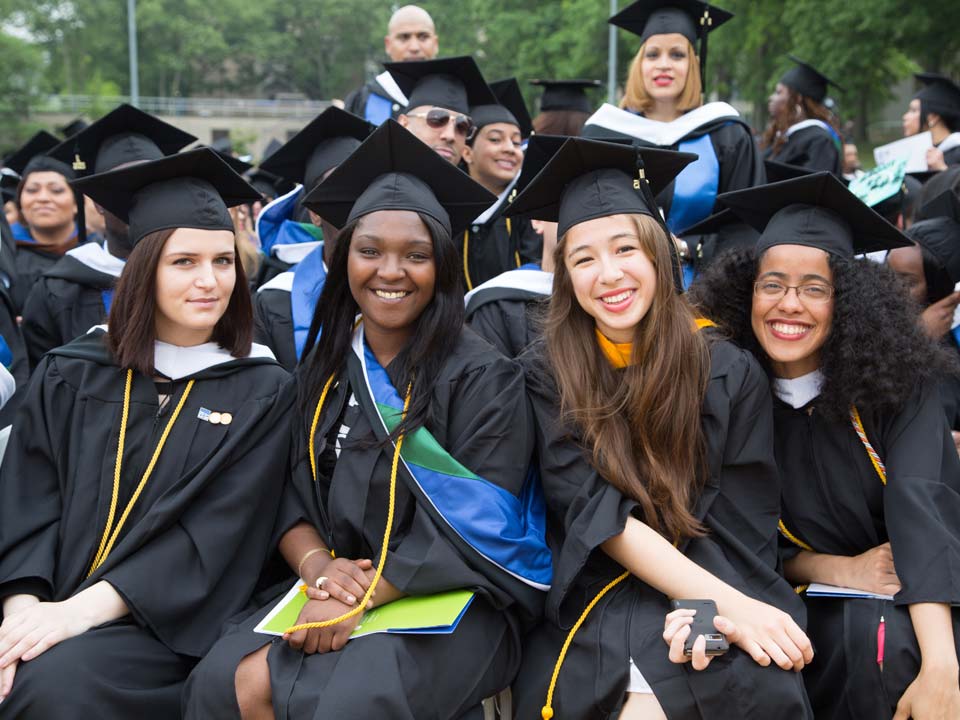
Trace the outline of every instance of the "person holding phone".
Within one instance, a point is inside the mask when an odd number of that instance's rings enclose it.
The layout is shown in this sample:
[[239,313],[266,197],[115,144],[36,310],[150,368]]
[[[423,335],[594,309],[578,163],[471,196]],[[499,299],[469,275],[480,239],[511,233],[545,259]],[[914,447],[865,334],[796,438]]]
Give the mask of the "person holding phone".
[[[553,289],[543,338],[521,356],[537,422],[537,454],[548,510],[548,536],[553,541],[555,572],[543,623],[527,637],[521,671],[514,688],[519,717],[603,718],[618,710],[622,719],[812,718],[798,670],[812,659],[801,602],[777,571],[778,478],[774,460],[770,394],[764,373],[750,355],[722,339],[703,318],[698,318],[681,294],[680,259],[653,196],[695,158],[691,155],[571,137],[513,203],[509,212],[558,223]],[[706,673],[688,673],[681,664],[689,658],[671,656],[673,641],[690,619],[668,618],[671,598],[713,599],[720,613],[713,625],[734,647]],[[671,650],[664,645],[664,630],[670,630]]]
[[942,376],[957,372],[949,351],[924,333],[900,283],[888,268],[855,255],[907,246],[911,242],[826,172],[723,196],[723,204],[762,233],[755,246],[719,257],[694,287],[694,300],[737,344],[752,351],[770,375],[775,396],[773,424],[782,488],[782,553],[786,577],[803,591],[808,582],[855,589],[861,597],[805,595],[810,635],[818,654],[803,674],[817,720],[864,718],[943,720],[960,717],[957,645],[960,551],[960,463],[937,388]]

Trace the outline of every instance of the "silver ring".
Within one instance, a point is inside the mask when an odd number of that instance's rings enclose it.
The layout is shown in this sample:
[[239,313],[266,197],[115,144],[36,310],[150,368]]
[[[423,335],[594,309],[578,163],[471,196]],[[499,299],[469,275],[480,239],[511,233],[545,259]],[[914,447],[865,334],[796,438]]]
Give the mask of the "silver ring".
[[322,590],[323,588],[324,583],[329,579],[325,576],[320,576],[322,577],[318,577],[315,583],[315,587]]

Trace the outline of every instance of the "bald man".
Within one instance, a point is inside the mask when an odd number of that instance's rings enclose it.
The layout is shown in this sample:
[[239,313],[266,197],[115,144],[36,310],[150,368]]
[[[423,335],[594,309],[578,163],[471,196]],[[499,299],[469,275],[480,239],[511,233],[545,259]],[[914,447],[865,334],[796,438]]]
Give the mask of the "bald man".
[[[407,5],[394,12],[390,19],[383,46],[391,62],[403,62],[435,59],[438,52],[439,44],[433,21],[428,12],[416,5]],[[389,118],[396,119],[407,103],[407,99],[389,74],[384,72],[348,95],[344,102],[345,109],[377,125]]]

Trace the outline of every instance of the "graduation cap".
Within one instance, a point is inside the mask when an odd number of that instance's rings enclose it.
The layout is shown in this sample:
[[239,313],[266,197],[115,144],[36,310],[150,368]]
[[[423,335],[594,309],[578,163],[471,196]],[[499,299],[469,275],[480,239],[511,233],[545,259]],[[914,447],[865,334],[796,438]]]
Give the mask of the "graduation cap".
[[857,254],[903,247],[910,244],[898,229],[865,204],[831,173],[818,172],[803,177],[719,195],[718,201],[760,232],[757,249],[760,253],[776,245],[793,244],[818,248],[839,257],[850,258]]
[[376,127],[365,120],[341,109],[330,106],[260,164],[261,169],[292,181],[303,184],[307,191],[312,190],[327,171],[343,162]]
[[258,168],[248,172],[244,177],[268,202],[293,190],[296,184],[281,177]]
[[3,163],[5,167],[22,176],[29,162],[38,155],[44,155],[59,144],[60,140],[52,134],[44,130],[40,130],[36,133],[23,145],[5,157]]
[[515,199],[534,179],[550,160],[560,149],[569,137],[558,135],[541,135],[535,134],[528,141],[522,166],[511,195]]
[[697,53],[700,63],[701,77],[705,79],[708,34],[734,17],[732,13],[698,0],[638,0],[610,18],[608,22],[626,30],[640,37],[642,44],[655,35],[678,33],[682,35],[696,48],[699,39]]
[[909,238],[928,251],[946,272],[953,284],[960,282],[960,199],[951,191],[946,191],[929,202],[920,210],[919,215],[923,219],[913,224],[906,234]]
[[724,209],[677,233],[678,237],[684,238],[703,237],[696,254],[696,263],[702,268],[720,253],[732,249],[751,248],[755,246],[760,235],[756,229],[744,221],[730,209]]
[[267,159],[281,148],[283,144],[277,138],[273,137],[269,141],[262,155],[261,162]]
[[425,214],[437,220],[452,234],[460,231],[494,202],[497,198],[463,172],[441,157],[414,135],[394,121],[388,119],[363,142],[359,148],[304,198],[302,204],[340,229],[362,216],[380,210],[407,210]]
[[2,197],[2,202],[5,203],[16,199],[16,191],[20,181],[20,176],[6,169],[0,170],[0,197]]
[[843,91],[842,87],[805,62],[792,55],[787,56],[796,66],[787,71],[780,79],[780,83],[792,89],[800,94],[821,104],[826,97],[828,84]]
[[914,78],[925,86],[913,97],[921,101],[923,113],[933,113],[955,117],[960,116],[960,87],[948,77],[934,73],[917,73]]
[[490,87],[497,99],[497,104],[476,106],[471,108],[470,113],[477,130],[494,123],[508,123],[519,127],[522,139],[529,137],[533,131],[532,121],[528,111],[519,86],[515,78],[509,78],[491,83]]
[[212,145],[207,147],[211,149],[235,172],[239,175],[242,175],[253,168],[253,164],[233,155],[228,151],[222,151]]
[[57,128],[58,132],[66,138],[69,138],[77,134],[89,126],[89,123],[78,117],[66,124]]
[[801,166],[776,161],[767,159],[764,162],[767,180],[768,183],[778,182],[811,174],[813,171]]
[[129,163],[155,160],[174,153],[198,139],[194,136],[154,116],[128,104],[122,104],[65,141],[57,145],[49,154],[66,163],[71,164],[79,176],[105,172]]
[[506,214],[513,215],[528,215],[535,219],[558,222],[558,236],[562,237],[572,226],[591,219],[622,213],[647,214],[661,221],[660,212],[652,196],[663,190],[689,164],[698,158],[695,154],[648,148],[637,148],[629,145],[572,137],[567,139],[513,203]]
[[114,215],[129,225],[129,237],[134,245],[149,233],[170,228],[196,228],[210,230],[235,230],[228,208],[259,199],[260,195],[211,148],[199,148],[193,150],[75,180],[72,184],[76,190],[85,194]]
[[566,111],[583,112],[589,114],[593,111],[593,107],[586,94],[586,90],[601,87],[601,82],[597,80],[576,79],[568,80],[549,80],[536,79],[528,81],[531,85],[544,87],[540,103],[540,112],[551,111]]
[[469,115],[471,106],[495,104],[497,99],[487,84],[473,57],[468,55],[446,58],[413,62],[392,62],[383,64],[408,99],[407,109],[425,106],[434,106]]

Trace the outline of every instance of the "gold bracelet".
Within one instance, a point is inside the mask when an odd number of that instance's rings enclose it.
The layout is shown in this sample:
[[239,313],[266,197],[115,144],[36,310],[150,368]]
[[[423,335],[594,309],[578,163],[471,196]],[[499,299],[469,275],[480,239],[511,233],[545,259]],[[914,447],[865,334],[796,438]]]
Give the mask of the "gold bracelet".
[[298,565],[297,572],[298,577],[302,577],[302,569],[304,564],[306,560],[316,553],[325,552],[330,553],[332,558],[333,554],[327,547],[317,547],[305,553]]

